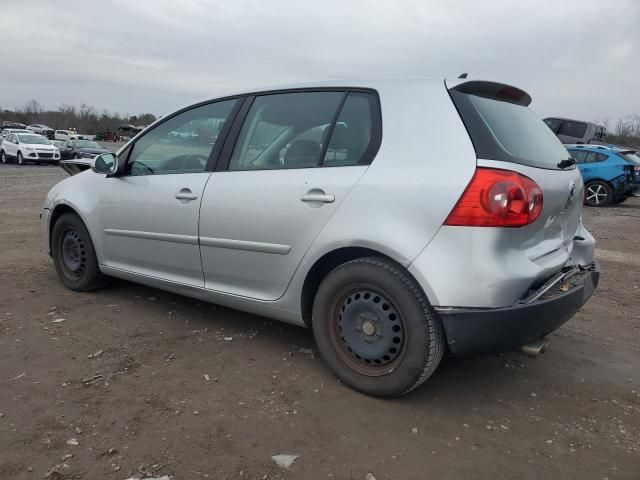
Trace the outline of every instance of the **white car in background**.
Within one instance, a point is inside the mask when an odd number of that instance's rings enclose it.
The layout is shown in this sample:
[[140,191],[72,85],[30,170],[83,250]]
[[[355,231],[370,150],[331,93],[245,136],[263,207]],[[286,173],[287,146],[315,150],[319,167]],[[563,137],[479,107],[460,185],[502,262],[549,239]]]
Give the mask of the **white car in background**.
[[0,149],[0,163],[5,164],[15,160],[19,165],[24,165],[27,163],[56,163],[60,161],[60,150],[52,144],[46,137],[30,132],[23,130],[19,133],[10,133],[2,142]]
[[55,130],[45,125],[39,124],[32,124],[26,128],[34,133],[46,136],[49,132],[53,132]]
[[72,131],[68,130],[55,130],[54,137],[55,140],[64,140],[62,141],[80,139],[83,137],[78,134]]

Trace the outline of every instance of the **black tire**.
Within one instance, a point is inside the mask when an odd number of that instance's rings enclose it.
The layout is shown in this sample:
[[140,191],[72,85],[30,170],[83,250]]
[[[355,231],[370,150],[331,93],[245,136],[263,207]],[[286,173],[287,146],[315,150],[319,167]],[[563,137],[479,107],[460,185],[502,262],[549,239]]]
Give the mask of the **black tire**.
[[24,160],[23,156],[21,152],[18,152],[17,155],[17,163],[22,166],[26,164],[26,163]]
[[314,299],[312,318],[313,331],[320,354],[341,381],[360,392],[381,397],[393,397],[402,395],[414,389],[426,381],[437,368],[445,349],[445,340],[442,325],[419,286],[400,266],[386,259],[377,257],[368,257],[354,260],[341,265],[328,274],[322,282]]
[[595,207],[604,207],[609,205],[613,202],[614,193],[613,188],[605,181],[596,180],[586,184],[585,189],[585,196],[584,201],[585,205]]
[[8,164],[9,162],[8,158],[3,150],[1,151],[0,152],[0,163],[4,165]]
[[53,228],[51,240],[51,250],[56,271],[61,281],[67,288],[77,291],[92,291],[106,284],[106,277],[100,272],[98,262],[90,235],[81,219],[77,215],[70,213],[65,213],[57,220]]

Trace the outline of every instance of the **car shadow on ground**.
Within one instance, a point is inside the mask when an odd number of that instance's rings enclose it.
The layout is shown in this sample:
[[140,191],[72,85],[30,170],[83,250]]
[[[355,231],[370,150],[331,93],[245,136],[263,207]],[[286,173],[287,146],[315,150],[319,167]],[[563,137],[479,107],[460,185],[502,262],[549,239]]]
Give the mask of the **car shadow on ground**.
[[[409,405],[420,405],[444,402],[454,409],[465,408],[498,402],[503,398],[515,399],[527,403],[531,401],[530,393],[546,384],[571,381],[553,365],[564,360],[565,353],[557,352],[534,359],[515,352],[506,354],[456,358],[445,355],[436,372],[420,387],[396,401]],[[170,326],[173,330],[183,328],[185,333],[196,328],[217,329],[241,338],[251,337],[252,332],[259,332],[252,340],[265,343],[254,344],[254,348],[274,359],[279,359],[283,352],[297,352],[301,349],[316,349],[312,331],[306,328],[219,306],[191,298],[122,280],[114,280],[110,286],[98,294],[111,297],[104,302],[124,303],[131,299],[154,299],[155,308],[164,308],[168,311],[180,309],[180,322],[175,318],[168,318],[162,325],[166,331]],[[318,366],[303,364],[298,368],[313,368],[314,373],[319,373],[327,383],[336,382],[333,373],[318,359]],[[346,394],[358,394],[343,386]],[[149,322],[157,321],[158,317],[150,315]],[[185,319],[189,319],[189,325],[184,325]],[[213,309],[216,314],[207,314]],[[250,375],[252,371],[248,369],[246,374]]]

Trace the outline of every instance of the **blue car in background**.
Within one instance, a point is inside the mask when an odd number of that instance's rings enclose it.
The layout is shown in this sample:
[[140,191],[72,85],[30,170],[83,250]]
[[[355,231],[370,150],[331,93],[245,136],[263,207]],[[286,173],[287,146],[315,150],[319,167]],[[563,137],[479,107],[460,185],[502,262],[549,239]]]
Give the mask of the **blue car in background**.
[[633,150],[613,146],[578,144],[565,146],[575,160],[582,175],[585,186],[585,196],[584,201],[585,205],[600,207],[623,202],[636,191],[640,191],[640,156]]

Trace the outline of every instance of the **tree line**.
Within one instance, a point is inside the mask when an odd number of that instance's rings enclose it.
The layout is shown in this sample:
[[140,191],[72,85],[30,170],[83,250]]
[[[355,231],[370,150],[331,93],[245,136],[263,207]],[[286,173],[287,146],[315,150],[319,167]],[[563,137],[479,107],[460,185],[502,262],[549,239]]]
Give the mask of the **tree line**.
[[608,133],[608,138],[612,143],[632,146],[640,148],[640,115],[636,114],[618,120],[611,130],[609,127],[608,121],[602,122]]
[[27,125],[36,124],[42,124],[55,129],[74,129],[80,133],[92,134],[109,131],[116,132],[120,125],[129,124],[136,126],[147,125],[156,120],[156,116],[150,113],[142,113],[138,115],[128,116],[103,110],[99,112],[92,106],[84,104],[78,106],[63,104],[59,106],[57,110],[45,110],[37,100],[29,100],[23,107],[12,110],[2,110],[2,121],[8,121],[22,123]]

